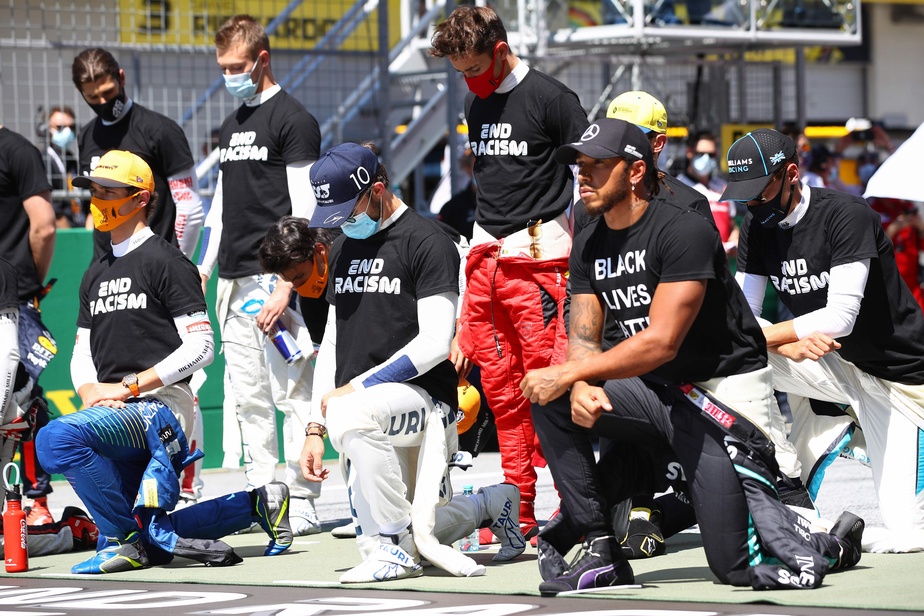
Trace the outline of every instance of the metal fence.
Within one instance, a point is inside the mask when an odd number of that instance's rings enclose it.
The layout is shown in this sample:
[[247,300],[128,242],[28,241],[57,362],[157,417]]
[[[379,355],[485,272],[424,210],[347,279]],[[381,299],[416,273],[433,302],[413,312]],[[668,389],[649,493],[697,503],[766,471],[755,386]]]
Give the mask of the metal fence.
[[[396,127],[414,119],[445,85],[445,78],[459,79],[443,61],[426,58],[430,22],[439,19],[444,10],[439,0],[115,0],[0,0],[0,55],[0,122],[43,146],[47,136],[37,131],[51,107],[64,104],[73,108],[80,126],[94,117],[70,79],[72,59],[84,48],[98,45],[112,51],[125,71],[127,92],[134,100],[181,123],[195,158],[206,156],[210,134],[239,103],[224,91],[212,43],[213,33],[228,15],[246,12],[260,19],[271,33],[273,75],[320,121],[326,147],[345,140],[369,139],[388,144],[394,137]],[[636,53],[621,45],[596,46],[590,54],[584,44],[542,50],[541,45],[523,46],[523,55],[530,63],[574,88],[591,117],[603,116],[606,100],[627,89],[646,89],[666,104],[672,125],[715,130],[727,122],[780,122],[798,117],[795,71],[793,62],[745,63],[738,54],[725,55]],[[458,94],[444,120],[424,149],[441,152],[438,141],[460,113],[465,86],[459,81]],[[417,170],[413,200],[418,206],[426,201],[432,184],[418,176],[434,172]],[[506,0],[497,4],[514,28],[521,19],[511,11],[522,2]],[[567,7],[561,1],[550,3],[549,19],[560,21]],[[387,56],[405,36],[402,58]]]
[[[246,0],[174,0],[168,3],[149,0],[110,0],[96,1],[58,0],[40,3],[22,0],[10,0],[7,7],[0,7],[0,122],[13,130],[34,138],[40,146],[47,137],[40,130],[50,108],[65,104],[75,111],[79,126],[95,117],[72,82],[71,63],[80,50],[96,45],[112,51],[125,73],[127,93],[136,101],[177,121],[183,127],[195,157],[203,155],[209,144],[209,134],[239,103],[224,91],[212,41],[215,30],[230,14],[249,13],[261,20],[271,34],[272,64],[276,78],[323,123],[378,64],[381,35],[375,3],[350,0]],[[401,7],[409,3],[393,0],[381,4],[394,11],[385,41],[385,49],[397,42],[401,29]],[[356,128],[368,138],[380,139],[377,121],[364,110],[355,116]],[[337,26],[351,10],[357,16],[347,27]],[[367,110],[376,110],[374,94]]]

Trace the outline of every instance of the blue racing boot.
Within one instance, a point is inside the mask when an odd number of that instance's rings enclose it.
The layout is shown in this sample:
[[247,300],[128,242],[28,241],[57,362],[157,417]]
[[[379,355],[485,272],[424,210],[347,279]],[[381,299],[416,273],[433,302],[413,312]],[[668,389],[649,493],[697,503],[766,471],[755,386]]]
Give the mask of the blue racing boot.
[[72,567],[71,574],[99,574],[120,572],[143,568],[149,566],[149,559],[141,540],[140,533],[136,531],[129,534],[126,538],[121,540],[108,537],[106,546],[89,559]]
[[294,537],[289,518],[289,511],[290,499],[288,486],[281,482],[272,482],[250,492],[253,505],[254,519],[269,536],[270,540],[264,553],[265,556],[277,555],[285,551],[292,545]]

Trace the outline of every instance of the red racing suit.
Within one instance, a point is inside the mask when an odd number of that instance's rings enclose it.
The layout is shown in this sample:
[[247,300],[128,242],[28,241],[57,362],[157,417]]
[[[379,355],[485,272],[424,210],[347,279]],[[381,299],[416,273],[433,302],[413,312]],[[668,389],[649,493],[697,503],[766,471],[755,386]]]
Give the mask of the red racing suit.
[[536,525],[534,506],[537,476],[535,468],[546,466],[533,425],[529,400],[523,397],[519,385],[526,372],[564,362],[567,343],[563,314],[568,268],[568,257],[538,260],[525,256],[499,256],[499,242],[491,242],[474,246],[468,256],[466,266],[467,283],[458,333],[461,352],[480,367],[483,392],[494,414],[505,481],[519,487],[521,494],[520,522],[525,534]]

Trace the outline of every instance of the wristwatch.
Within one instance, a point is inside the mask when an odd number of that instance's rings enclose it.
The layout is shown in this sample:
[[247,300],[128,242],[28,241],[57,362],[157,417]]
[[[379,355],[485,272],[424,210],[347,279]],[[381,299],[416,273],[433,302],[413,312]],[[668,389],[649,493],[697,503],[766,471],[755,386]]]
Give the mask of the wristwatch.
[[138,375],[134,373],[127,375],[123,378],[121,384],[125,387],[129,389],[133,397],[139,397],[141,392],[140,392]]
[[316,423],[309,423],[305,430],[305,436],[318,436],[322,438],[322,439],[326,438],[328,433],[326,427],[320,424]]

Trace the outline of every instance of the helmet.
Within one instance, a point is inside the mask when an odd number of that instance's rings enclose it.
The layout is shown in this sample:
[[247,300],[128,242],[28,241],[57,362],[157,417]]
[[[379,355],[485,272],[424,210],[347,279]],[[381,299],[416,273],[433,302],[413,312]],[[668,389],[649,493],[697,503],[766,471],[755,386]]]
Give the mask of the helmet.
[[481,405],[481,396],[476,388],[463,378],[460,381],[458,388],[458,408],[456,416],[457,428],[459,434],[463,434],[470,429],[477,419]]

